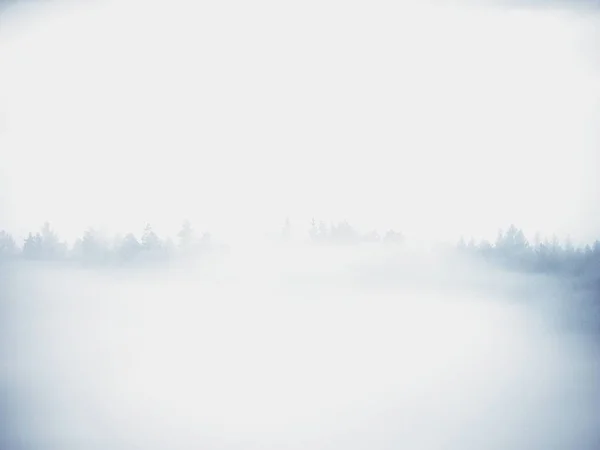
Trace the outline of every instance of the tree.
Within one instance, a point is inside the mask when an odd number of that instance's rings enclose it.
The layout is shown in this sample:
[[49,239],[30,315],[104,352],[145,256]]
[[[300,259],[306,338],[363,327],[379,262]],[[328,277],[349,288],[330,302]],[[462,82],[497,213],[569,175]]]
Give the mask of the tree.
[[190,223],[188,220],[184,220],[181,230],[176,234],[179,239],[179,247],[182,249],[187,249],[191,248],[192,244],[193,244],[194,232]]
[[480,248],[477,244],[474,238],[472,237],[469,239],[468,244],[465,240],[464,236],[461,235],[457,245],[459,251],[464,254],[468,254],[473,255],[477,253],[477,252]]
[[534,240],[534,247],[537,251],[541,245],[542,243],[541,234],[539,231],[535,233]]
[[35,235],[30,232],[24,242],[22,250],[22,254],[25,259],[34,260],[38,260],[43,258],[43,242],[42,237],[40,233],[36,233]]
[[319,231],[315,220],[314,217],[311,221],[311,226],[309,231],[309,235],[312,241],[316,242],[318,239]]
[[66,243],[60,242],[58,236],[50,226],[49,222],[45,222],[43,225],[39,234],[41,238],[40,258],[47,260],[59,259],[65,256],[67,249]]
[[358,234],[354,229],[346,220],[335,225],[332,225],[330,229],[330,237],[332,241],[340,243],[353,243],[357,242]]
[[310,238],[314,242],[324,242],[330,237],[330,233],[326,224],[324,221],[320,221],[318,225],[317,224],[314,217],[311,222],[311,227],[309,231]]
[[88,228],[84,233],[83,238],[77,241],[74,246],[73,252],[82,258],[86,262],[99,262],[104,261],[108,258],[109,254],[106,242],[94,228]]
[[12,236],[8,233],[3,230],[0,230],[0,259],[9,259],[15,257],[17,253],[17,247],[15,242]]
[[515,227],[512,223],[504,236],[502,244],[505,249],[513,253],[520,252],[529,248],[529,244],[522,230]]
[[321,241],[325,241],[330,237],[330,233],[326,223],[324,221],[320,221],[318,229],[318,239]]
[[45,222],[42,227],[41,231],[43,252],[45,257],[49,259],[53,257],[55,252],[58,245],[58,238],[55,232],[51,228],[49,222]]
[[469,241],[466,248],[469,252],[473,253],[476,251],[478,247],[476,242],[474,238],[472,236],[469,240]]
[[150,251],[156,251],[160,249],[161,245],[160,240],[156,234],[153,230],[150,224],[146,224],[144,231],[141,238],[141,245],[143,250]]
[[504,240],[504,234],[502,229],[499,229],[497,235],[494,245],[494,246],[496,249],[501,250],[503,246]]
[[397,232],[392,229],[391,229],[386,232],[386,233],[384,237],[384,242],[387,243],[392,243],[399,244],[403,242],[404,241],[404,237],[402,233],[401,232]]
[[138,240],[132,233],[128,233],[123,239],[119,246],[118,252],[122,260],[129,261],[135,259],[138,255],[142,247]]

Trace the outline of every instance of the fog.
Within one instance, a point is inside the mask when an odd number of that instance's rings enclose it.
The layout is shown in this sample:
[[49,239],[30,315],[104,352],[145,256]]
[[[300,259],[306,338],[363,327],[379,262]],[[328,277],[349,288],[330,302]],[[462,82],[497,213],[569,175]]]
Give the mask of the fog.
[[91,2],[19,2],[4,13],[0,33],[0,69],[2,184],[8,192],[1,227],[11,229],[19,239],[48,219],[71,241],[87,226],[104,227],[112,232],[138,231],[148,220],[160,233],[173,234],[184,218],[227,239],[248,230],[255,234],[278,227],[287,215],[296,225],[314,218],[330,221],[346,219],[362,229],[393,227],[419,239],[456,239],[460,233],[493,239],[499,226],[515,221],[531,235],[537,231],[583,240],[595,239],[598,227],[597,190],[598,53],[597,13],[544,9],[477,8],[431,1],[377,2],[372,8],[359,2],[311,1],[285,6],[266,0],[251,4],[171,1],[168,8],[158,0],[102,0]]
[[[598,161],[598,11],[588,2],[493,1],[392,1],[210,2],[138,0],[0,2],[0,450],[324,449],[581,450],[600,448],[600,267]],[[453,243],[461,236],[490,240],[457,251]],[[531,245],[517,227],[490,245],[499,228],[511,223],[523,226]],[[390,242],[368,231],[391,229],[408,238]],[[198,233],[176,234],[184,217],[191,220]],[[291,235],[279,240],[279,228],[287,216],[292,221]],[[566,243],[532,242],[535,231]],[[334,228],[345,219],[361,231]],[[574,249],[566,237],[587,248]]]
[[[481,269],[425,254],[410,278],[421,272],[421,279],[409,283],[399,282],[390,274],[402,272],[403,252],[309,248],[265,248],[260,254],[236,253],[160,269],[79,269],[22,263],[10,269],[11,288],[2,303],[2,373],[6,399],[2,449],[256,448],[375,449],[385,448],[528,449],[567,448],[594,449],[600,441],[600,375],[598,337],[559,313],[567,301],[575,308],[590,308],[559,292],[566,292],[555,279],[530,276],[521,277],[489,269],[485,283],[474,289],[468,285],[485,275]],[[442,274],[464,280],[452,288],[441,284]],[[382,275],[376,283],[369,283],[369,266]],[[496,287],[514,285],[510,293]]]

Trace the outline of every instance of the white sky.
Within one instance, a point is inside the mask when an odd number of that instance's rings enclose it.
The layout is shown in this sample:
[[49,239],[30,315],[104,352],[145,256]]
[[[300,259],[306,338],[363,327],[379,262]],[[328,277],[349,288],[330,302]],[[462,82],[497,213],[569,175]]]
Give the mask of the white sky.
[[595,178],[600,77],[589,56],[592,21],[553,11],[511,12],[487,9],[439,8],[420,2],[310,0],[299,2],[170,1],[98,0],[84,7],[49,9],[23,21],[5,16],[0,24],[0,177],[5,210],[0,225],[21,235],[49,220],[65,238],[81,234],[88,225],[107,226],[109,230],[141,232],[147,220],[160,232],[174,234],[185,217],[199,229],[226,233],[242,228],[253,231],[278,229],[289,215],[297,232],[305,232],[312,217],[328,221],[347,219],[361,230],[394,228],[419,237],[495,236],[496,230],[513,222],[530,232],[570,233],[575,237],[600,236]]

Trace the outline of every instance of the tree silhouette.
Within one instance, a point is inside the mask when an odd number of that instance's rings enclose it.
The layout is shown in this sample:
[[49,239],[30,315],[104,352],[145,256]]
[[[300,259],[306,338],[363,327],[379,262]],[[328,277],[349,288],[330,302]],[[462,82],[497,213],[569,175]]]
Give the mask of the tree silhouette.
[[[513,271],[534,271],[550,274],[575,285],[593,288],[596,292],[600,291],[600,240],[582,247],[576,247],[568,237],[562,245],[555,235],[548,239],[537,233],[531,245],[528,241],[523,231],[512,224],[504,231],[500,230],[493,244],[484,240],[478,243],[472,238],[467,240],[463,237],[450,249],[477,262],[477,257],[483,262]],[[177,234],[179,251],[169,238],[163,240],[157,236],[150,224],[146,225],[139,241],[132,233],[116,238],[111,243],[93,228],[86,229],[82,237],[78,239],[69,254],[71,261],[80,261],[84,263],[118,261],[131,263],[147,260],[158,261],[177,256],[201,254],[206,250],[225,251],[222,247],[212,245],[209,232],[203,234],[197,242],[190,222],[186,220]],[[20,257],[25,260],[62,260],[66,254],[67,248],[47,221],[37,233],[29,233],[21,247],[17,246],[11,235],[4,231],[0,231],[0,259],[6,261]],[[308,233],[312,242],[332,244],[357,244],[363,242],[387,244],[405,242],[402,233],[389,229],[382,238],[376,230],[361,235],[346,220],[329,226],[323,221],[317,222],[313,217]],[[292,234],[290,220],[286,219],[281,234],[284,239]],[[403,251],[401,246],[392,251]]]
[[179,246],[181,249],[188,250],[192,247],[194,236],[194,232],[190,223],[187,219],[183,223],[181,228],[177,235],[179,239]]
[[313,242],[317,242],[319,235],[319,231],[316,222],[314,218],[312,218],[311,222],[311,226],[309,232],[309,236]]
[[12,236],[8,233],[3,230],[0,230],[0,259],[11,259],[15,257],[18,253],[18,249],[16,244]]
[[324,221],[320,221],[319,223],[318,230],[318,240],[323,242],[328,240],[330,236],[330,234],[329,229],[327,225]]
[[84,233],[83,238],[77,239],[71,253],[76,257],[80,258],[87,263],[98,263],[107,261],[109,256],[109,250],[106,242],[94,228],[88,228]]
[[141,245],[143,250],[148,251],[156,251],[160,250],[161,244],[160,240],[156,234],[153,230],[150,224],[146,224],[144,231],[141,238]]
[[127,261],[131,261],[137,258],[142,248],[142,246],[137,239],[132,233],[128,233],[123,239],[119,246],[118,253],[121,260]]
[[393,243],[398,244],[403,242],[404,241],[404,237],[402,233],[395,231],[391,229],[386,232],[386,233],[384,237],[384,242],[389,243]]
[[43,258],[43,242],[42,237],[40,233],[33,234],[30,232],[24,242],[22,250],[22,254],[25,259],[32,260],[38,260]]

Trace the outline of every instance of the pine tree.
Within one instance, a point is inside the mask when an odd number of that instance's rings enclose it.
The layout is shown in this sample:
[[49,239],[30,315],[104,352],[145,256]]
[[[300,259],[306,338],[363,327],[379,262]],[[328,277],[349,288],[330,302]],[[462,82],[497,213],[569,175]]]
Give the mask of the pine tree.
[[190,249],[193,243],[194,232],[190,223],[188,220],[184,220],[181,230],[176,234],[179,239],[179,247],[182,249]]
[[144,231],[141,238],[141,245],[143,250],[150,251],[155,251],[160,249],[161,245],[160,240],[156,234],[153,230],[150,224],[146,224]]
[[10,259],[16,256],[17,252],[17,246],[12,236],[8,233],[3,230],[0,230],[0,259]]

